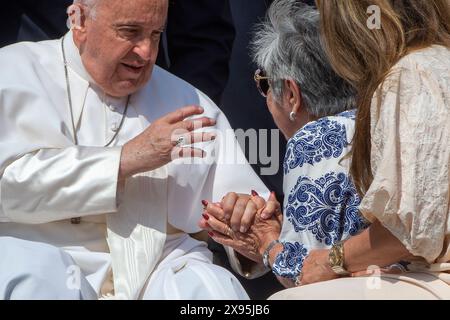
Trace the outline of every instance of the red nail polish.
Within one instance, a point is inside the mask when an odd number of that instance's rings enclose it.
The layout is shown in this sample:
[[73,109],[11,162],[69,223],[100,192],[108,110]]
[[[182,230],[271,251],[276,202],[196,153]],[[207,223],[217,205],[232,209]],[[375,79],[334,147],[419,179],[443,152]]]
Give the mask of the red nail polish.
[[214,233],[212,232],[208,232],[208,234],[210,237],[214,237]]
[[210,216],[209,218],[209,215],[205,214],[202,214],[202,215],[205,220],[209,220]]
[[201,202],[205,209],[208,205],[208,201],[204,200],[201,201]]
[[251,195],[254,196],[259,196],[259,195],[255,190],[251,190]]

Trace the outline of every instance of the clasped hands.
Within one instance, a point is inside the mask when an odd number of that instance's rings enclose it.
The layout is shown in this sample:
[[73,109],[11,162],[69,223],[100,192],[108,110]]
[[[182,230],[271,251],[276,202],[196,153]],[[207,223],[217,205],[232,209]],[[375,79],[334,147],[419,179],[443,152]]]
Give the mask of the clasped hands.
[[[216,242],[232,248],[243,256],[258,264],[262,263],[263,253],[272,241],[279,239],[283,220],[281,207],[273,191],[267,201],[261,197],[253,190],[251,195],[229,193],[224,197],[220,203],[211,203],[206,201],[202,201],[204,209],[199,225],[202,229],[208,231],[209,236]],[[312,250],[303,262],[303,267],[300,282],[306,284],[333,279],[338,277],[331,269],[328,262],[328,256],[329,250]]]
[[281,231],[282,221],[282,215],[280,203],[277,200],[273,192],[267,201],[261,197],[253,190],[251,195],[239,194],[232,192],[227,194],[220,203],[211,203],[203,200],[204,211],[202,217],[199,223],[200,228],[207,230],[210,237],[215,241],[221,244],[232,248],[245,257],[257,263],[262,263],[262,256],[264,251],[272,240],[278,239]]

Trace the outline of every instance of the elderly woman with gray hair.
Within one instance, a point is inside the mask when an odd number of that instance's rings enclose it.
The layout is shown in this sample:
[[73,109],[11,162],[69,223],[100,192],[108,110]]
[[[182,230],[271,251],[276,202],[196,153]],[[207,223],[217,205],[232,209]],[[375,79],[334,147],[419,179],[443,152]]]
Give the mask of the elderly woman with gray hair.
[[[285,287],[298,286],[302,268],[311,250],[330,248],[349,237],[356,235],[368,226],[368,222],[357,212],[360,200],[349,174],[349,160],[350,143],[354,132],[355,104],[354,93],[350,86],[333,71],[328,61],[320,39],[318,11],[295,0],[278,0],[273,3],[268,12],[267,20],[260,25],[253,42],[253,56],[260,68],[255,74],[257,86],[263,96],[267,97],[267,104],[276,124],[288,140],[286,155],[284,161],[284,187],[285,197],[283,214],[274,194],[266,201],[252,191],[252,200],[256,205],[254,222],[246,232],[233,232],[223,214],[222,204],[211,204],[206,207],[200,225],[207,230],[212,239],[234,250],[231,255],[233,268],[250,278],[255,277],[270,268]],[[250,268],[245,273],[244,261]],[[239,259],[233,259],[235,252]]]

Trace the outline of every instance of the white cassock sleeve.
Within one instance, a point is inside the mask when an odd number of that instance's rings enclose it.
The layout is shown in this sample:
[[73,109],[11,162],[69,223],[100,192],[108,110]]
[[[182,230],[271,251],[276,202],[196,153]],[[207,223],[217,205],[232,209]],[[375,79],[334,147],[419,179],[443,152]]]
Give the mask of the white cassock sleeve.
[[[242,150],[228,121],[224,115],[220,113],[217,120],[217,129],[221,136],[218,140],[219,146],[218,150],[216,167],[214,169],[214,177],[212,194],[214,202],[220,202],[223,196],[230,192],[250,194],[252,189],[258,192],[261,197],[268,199],[270,192],[254,171],[248,162]],[[250,270],[244,270],[233,248],[225,247],[230,263],[234,271],[247,278],[252,279],[263,275],[270,271],[262,265],[252,264]]]
[[[24,43],[0,49],[0,222],[15,222],[27,224],[38,224],[114,211],[116,207],[117,177],[121,148],[98,148],[73,146],[71,124],[67,110],[66,97],[62,67],[55,59],[60,59],[59,52],[53,43],[46,42],[36,44]],[[89,84],[78,79],[73,87],[77,105],[82,105]]]
[[116,194],[121,148],[74,147],[59,149],[41,149],[35,152],[26,154],[6,167],[0,181],[0,212],[8,221],[29,224],[39,224],[66,219],[116,211]]

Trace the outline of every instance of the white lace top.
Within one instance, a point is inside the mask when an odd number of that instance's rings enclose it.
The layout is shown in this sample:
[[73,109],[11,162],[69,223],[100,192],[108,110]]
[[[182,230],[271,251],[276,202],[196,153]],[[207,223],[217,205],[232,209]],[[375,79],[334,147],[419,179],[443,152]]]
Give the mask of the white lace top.
[[444,271],[450,269],[450,265],[442,263],[450,261],[450,241],[449,196],[450,173],[449,169],[450,155],[450,49],[437,45],[418,51],[412,52],[401,60],[394,68],[373,99],[371,114],[371,125],[372,145],[371,160],[374,180],[362,201],[360,208],[363,215],[371,221],[377,219],[400,240],[412,254],[425,258],[429,264],[440,263],[433,271]]

